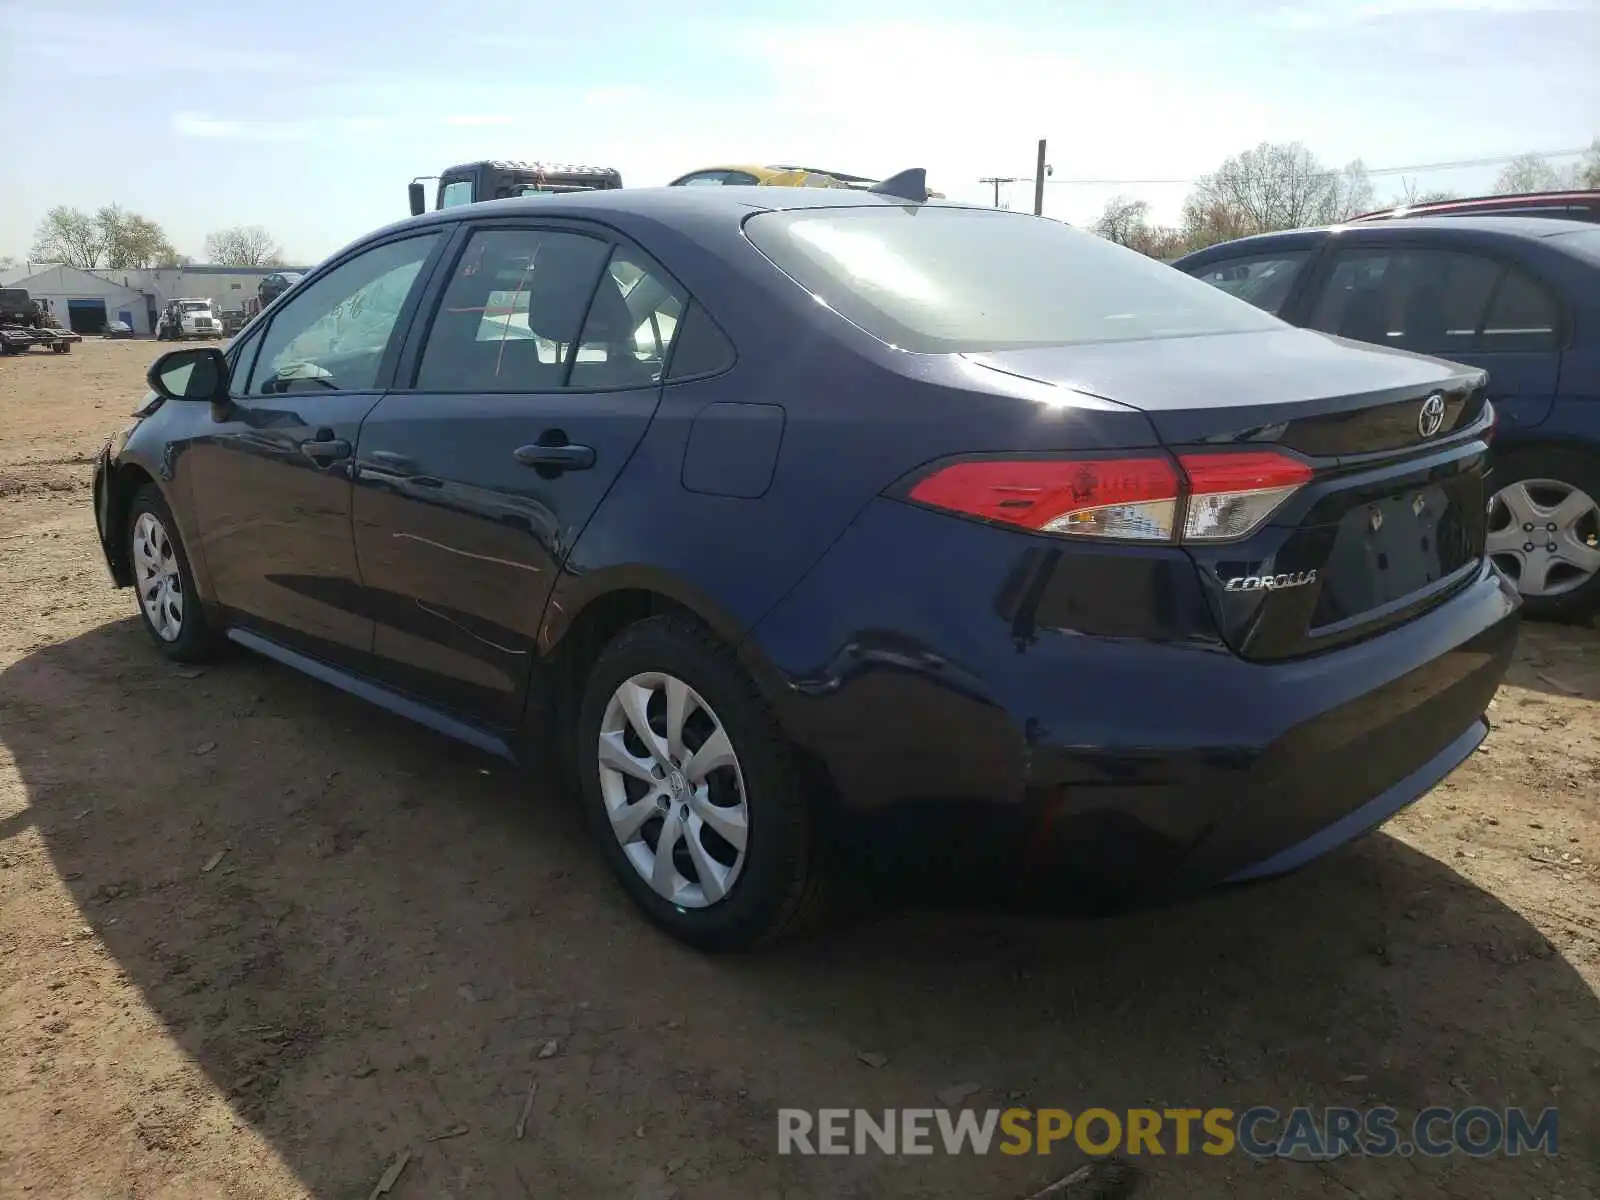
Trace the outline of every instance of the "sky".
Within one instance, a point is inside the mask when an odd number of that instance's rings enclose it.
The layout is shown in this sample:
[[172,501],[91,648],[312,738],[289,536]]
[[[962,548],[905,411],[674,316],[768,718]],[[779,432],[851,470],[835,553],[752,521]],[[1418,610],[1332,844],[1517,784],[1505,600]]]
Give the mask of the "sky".
[[[923,165],[933,187],[956,199],[991,202],[984,176],[1031,176],[1037,139],[1048,139],[1046,214],[1084,225],[1117,193],[1148,200],[1158,220],[1177,216],[1184,183],[1085,183],[1073,181],[1186,181],[1260,141],[1303,141],[1323,162],[1385,168],[1584,147],[1600,133],[1600,0],[1013,0],[984,4],[937,0],[696,0],[545,5],[533,0],[479,0],[452,7],[422,0],[273,0],[272,4],[0,0],[0,163],[5,163],[0,255],[26,256],[43,212],[57,203],[91,210],[112,201],[159,221],[179,250],[200,257],[206,232],[242,223],[267,227],[294,265],[309,265],[370,230],[407,215],[406,183],[454,163],[492,157],[616,166],[629,186],[658,185],[700,166],[789,161],[876,177]],[[1423,188],[1485,191],[1496,167],[1404,175]],[[1032,207],[1031,183],[1001,189],[1011,208]],[[1399,194],[1402,176],[1376,177],[1379,202]]]

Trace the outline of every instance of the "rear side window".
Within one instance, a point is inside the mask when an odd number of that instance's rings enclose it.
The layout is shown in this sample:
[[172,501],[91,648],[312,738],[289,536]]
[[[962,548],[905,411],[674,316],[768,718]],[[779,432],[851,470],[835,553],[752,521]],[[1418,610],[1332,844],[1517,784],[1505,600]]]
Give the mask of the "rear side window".
[[1446,250],[1400,249],[1354,249],[1338,252],[1310,323],[1313,328],[1362,341],[1429,354],[1469,353],[1478,348],[1478,336],[1502,268],[1497,261],[1474,254]]
[[590,299],[611,250],[608,242],[568,232],[530,229],[500,229],[475,231],[455,267],[424,346],[415,387],[425,391],[542,392],[561,389]]
[[731,367],[736,359],[734,348],[726,336],[701,306],[695,302],[691,302],[677,335],[667,376],[668,380],[682,380],[717,374]]
[[1509,268],[1501,281],[1489,309],[1482,335],[1482,349],[1487,352],[1528,352],[1553,351],[1559,347],[1560,314],[1554,299],[1543,286],[1520,270]]
[[861,328],[890,345],[918,352],[959,352],[1282,329],[1278,319],[1155,260],[1051,219],[997,211],[936,206],[885,205],[853,208],[804,209],[756,214],[744,226],[750,241],[805,290]]
[[1310,254],[1310,250],[1286,250],[1267,255],[1254,255],[1215,261],[1189,272],[1196,278],[1270,313],[1279,313],[1300,271]]

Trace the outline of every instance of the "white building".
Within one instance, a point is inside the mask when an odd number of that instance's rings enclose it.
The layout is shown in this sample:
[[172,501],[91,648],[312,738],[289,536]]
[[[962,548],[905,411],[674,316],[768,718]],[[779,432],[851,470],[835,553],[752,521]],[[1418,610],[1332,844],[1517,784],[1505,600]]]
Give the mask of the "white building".
[[124,320],[141,336],[153,334],[156,318],[167,300],[182,298],[208,298],[218,314],[244,310],[246,300],[255,298],[260,280],[276,271],[303,272],[308,268],[238,268],[201,265],[188,267],[84,270],[66,266],[30,264],[4,273],[3,286],[26,289],[35,299],[49,299],[58,321],[80,333],[95,334],[103,330],[108,320]]
[[18,271],[9,272],[5,287],[26,289],[33,299],[47,300],[61,325],[83,333],[98,333],[103,331],[108,320],[126,320],[138,334],[149,334],[153,328],[149,298],[141,289],[122,285],[96,273],[67,266],[42,266],[34,263],[35,274],[18,276]]

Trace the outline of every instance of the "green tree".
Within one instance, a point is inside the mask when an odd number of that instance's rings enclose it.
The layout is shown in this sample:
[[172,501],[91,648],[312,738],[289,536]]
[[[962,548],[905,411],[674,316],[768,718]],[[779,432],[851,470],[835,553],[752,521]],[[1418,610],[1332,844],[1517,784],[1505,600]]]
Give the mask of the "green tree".
[[94,217],[78,209],[62,205],[49,210],[38,227],[30,254],[30,260],[51,263],[60,263],[84,269],[93,269],[101,264],[105,251],[104,236]]
[[1528,153],[1518,156],[1505,166],[1496,177],[1493,187],[1494,194],[1514,194],[1556,190],[1565,185],[1563,173],[1550,165],[1540,154]]
[[1575,170],[1575,182],[1579,187],[1600,190],[1600,137],[1596,137]]
[[177,257],[177,253],[164,232],[156,222],[139,214],[126,212],[117,204],[101,207],[94,218],[104,240],[106,267],[114,269],[132,269],[152,267]]

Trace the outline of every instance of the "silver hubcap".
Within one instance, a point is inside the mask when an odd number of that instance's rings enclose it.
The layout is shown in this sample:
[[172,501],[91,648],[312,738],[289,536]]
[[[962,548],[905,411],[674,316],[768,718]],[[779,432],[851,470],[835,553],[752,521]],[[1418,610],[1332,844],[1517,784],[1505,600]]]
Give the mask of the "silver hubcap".
[[1530,597],[1557,596],[1580,588],[1600,570],[1600,507],[1585,491],[1558,480],[1530,479],[1509,485],[1497,493],[1490,503],[1487,548],[1497,565],[1516,583],[1521,594]]
[[598,757],[601,790],[611,827],[631,865],[659,896],[682,908],[705,908],[725,898],[736,883],[745,860],[748,835],[748,809],[741,767],[724,726],[708,704],[680,678],[650,671],[636,675],[619,686],[607,704],[599,734]]
[[171,540],[161,522],[150,513],[141,513],[134,524],[132,547],[137,589],[144,612],[159,637],[168,642],[176,641],[182,631],[184,601],[181,578]]

